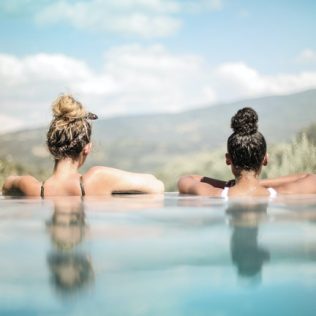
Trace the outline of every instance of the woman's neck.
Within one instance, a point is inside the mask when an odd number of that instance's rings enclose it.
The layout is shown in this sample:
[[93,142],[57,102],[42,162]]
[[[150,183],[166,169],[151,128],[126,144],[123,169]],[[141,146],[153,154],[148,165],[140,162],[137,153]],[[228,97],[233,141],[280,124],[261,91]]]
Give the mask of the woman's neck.
[[54,175],[62,177],[66,177],[70,175],[70,174],[74,174],[78,173],[78,169],[80,165],[80,164],[79,160],[74,160],[70,158],[66,158],[59,160],[55,160],[54,173]]
[[257,184],[259,181],[258,177],[258,173],[257,173],[253,171],[242,171],[240,174],[235,176],[236,182],[236,183],[241,184]]

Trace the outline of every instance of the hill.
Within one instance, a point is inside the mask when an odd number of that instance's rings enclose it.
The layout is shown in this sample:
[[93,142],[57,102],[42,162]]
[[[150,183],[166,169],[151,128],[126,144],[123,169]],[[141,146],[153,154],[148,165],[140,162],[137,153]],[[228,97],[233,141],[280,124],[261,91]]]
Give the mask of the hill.
[[[95,122],[93,132],[94,152],[88,160],[87,168],[91,165],[107,165],[137,171],[148,171],[153,172],[160,169],[170,160],[185,156],[191,157],[193,153],[211,151],[223,145],[231,131],[229,127],[231,117],[240,107],[251,106],[259,113],[259,128],[266,137],[269,144],[289,140],[293,137],[303,128],[316,121],[316,89],[303,92],[284,96],[274,96],[243,100],[236,102],[216,105],[174,114],[160,114],[119,117],[107,119],[101,119]],[[35,167],[43,172],[51,169],[52,163],[45,148],[45,141],[46,127],[32,130],[28,130],[5,134],[0,136],[0,157],[6,158],[29,168]]]

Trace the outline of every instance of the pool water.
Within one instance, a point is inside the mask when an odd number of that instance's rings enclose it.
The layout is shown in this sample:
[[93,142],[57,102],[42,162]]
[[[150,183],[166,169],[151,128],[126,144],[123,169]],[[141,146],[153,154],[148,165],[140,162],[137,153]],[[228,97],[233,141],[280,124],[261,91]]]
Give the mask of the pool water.
[[228,201],[204,197],[180,196],[174,192],[163,195],[121,195],[104,198],[90,198],[83,201],[78,198],[67,198],[51,200],[0,198],[0,315],[212,315],[315,315],[316,307],[316,196],[293,197],[281,198],[271,201],[254,199],[239,199]]

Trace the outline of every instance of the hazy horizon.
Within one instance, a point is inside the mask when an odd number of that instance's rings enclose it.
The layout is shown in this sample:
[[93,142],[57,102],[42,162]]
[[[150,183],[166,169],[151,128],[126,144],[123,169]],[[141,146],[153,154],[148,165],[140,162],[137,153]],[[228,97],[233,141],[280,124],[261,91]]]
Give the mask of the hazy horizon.
[[[252,106],[248,101],[267,98],[287,96],[296,95],[310,91],[316,91],[316,87],[315,89],[309,89],[295,92],[286,94],[270,95],[262,96],[251,98],[239,98],[235,100],[228,102],[222,102],[211,104],[206,104],[197,106],[193,106],[188,108],[179,110],[174,112],[166,111],[149,112],[147,113],[143,112],[139,113],[131,113],[115,114],[107,116],[99,116],[98,119],[101,120],[109,120],[119,118],[127,118],[147,116],[177,114],[179,114],[196,110],[201,110],[206,109],[210,107],[217,107],[222,105],[226,105],[243,102],[245,106]],[[19,127],[3,131],[0,128],[0,136],[10,133],[19,132],[26,130],[31,130],[40,128],[44,128],[48,126],[49,120],[51,120],[50,116],[46,122],[39,122],[38,125],[26,125]]]

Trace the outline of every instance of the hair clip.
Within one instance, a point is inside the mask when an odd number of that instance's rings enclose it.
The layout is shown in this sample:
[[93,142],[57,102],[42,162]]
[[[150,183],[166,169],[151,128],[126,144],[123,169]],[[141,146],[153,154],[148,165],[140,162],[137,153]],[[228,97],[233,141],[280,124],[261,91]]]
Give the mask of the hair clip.
[[96,114],[89,112],[88,112],[85,117],[87,118],[85,119],[94,120],[98,119],[98,116]]

